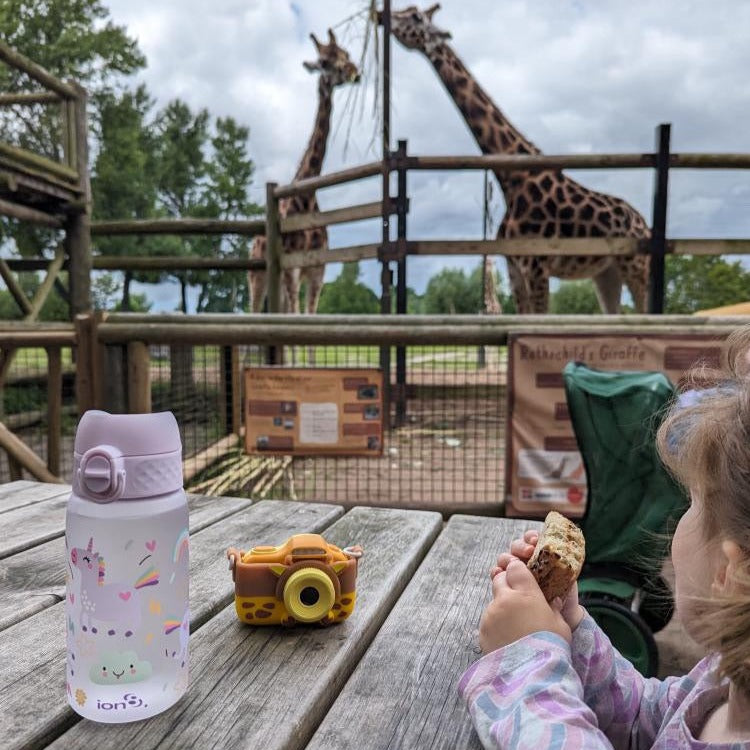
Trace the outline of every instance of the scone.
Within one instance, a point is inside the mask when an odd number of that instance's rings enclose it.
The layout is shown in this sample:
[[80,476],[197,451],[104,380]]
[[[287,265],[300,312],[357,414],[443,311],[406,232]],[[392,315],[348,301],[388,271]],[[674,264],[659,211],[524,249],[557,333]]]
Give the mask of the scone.
[[527,565],[535,577],[548,602],[557,597],[564,598],[574,581],[578,578],[583,565],[585,554],[585,542],[582,532],[575,524],[558,512],[550,511],[547,515],[534,552]]

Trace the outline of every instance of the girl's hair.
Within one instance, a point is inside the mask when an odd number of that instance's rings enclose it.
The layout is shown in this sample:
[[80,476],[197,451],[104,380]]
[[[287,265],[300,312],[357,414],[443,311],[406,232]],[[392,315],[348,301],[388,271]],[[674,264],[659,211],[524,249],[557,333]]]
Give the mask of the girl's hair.
[[705,542],[718,544],[725,539],[733,540],[744,553],[742,563],[734,578],[734,590],[730,595],[714,596],[698,603],[696,619],[690,629],[702,645],[720,654],[719,674],[727,676],[745,695],[750,696],[750,325],[733,333],[727,338],[721,372],[694,371],[694,379],[700,382],[714,381],[715,386],[698,392],[687,407],[676,403],[657,431],[657,446],[661,459],[674,476],[698,498],[704,523],[703,535]]

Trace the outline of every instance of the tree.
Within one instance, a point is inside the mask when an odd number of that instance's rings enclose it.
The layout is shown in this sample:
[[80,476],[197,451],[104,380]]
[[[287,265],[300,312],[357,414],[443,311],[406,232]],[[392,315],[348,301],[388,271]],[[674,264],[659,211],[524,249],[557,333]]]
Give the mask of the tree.
[[665,313],[691,313],[701,310],[750,300],[750,272],[743,267],[740,261],[728,261],[719,256],[667,256],[665,267]]
[[555,314],[598,314],[601,310],[593,283],[587,279],[586,280],[562,282],[557,290],[550,295],[550,303],[549,312]]
[[[153,101],[144,86],[139,86],[134,92],[126,91],[121,94],[106,92],[98,97],[96,132],[99,148],[93,167],[92,186],[94,220],[151,218],[157,215],[157,163],[156,159],[157,141],[149,122]],[[104,255],[133,256],[168,254],[174,241],[164,237],[146,238],[142,236],[102,236],[95,238],[94,248]],[[139,273],[125,270],[120,307],[123,311],[131,310],[130,284],[134,280],[146,283],[157,283],[165,275],[157,272]]]
[[[176,99],[169,103],[157,118],[155,125],[158,135],[157,158],[157,182],[158,200],[168,216],[176,218],[194,216],[204,213],[202,182],[207,170],[204,152],[208,136],[209,113],[205,108],[194,114],[186,103]],[[173,255],[205,255],[209,252],[211,240],[204,237],[189,236],[175,241]],[[190,274],[186,270],[169,273],[179,282],[181,289],[180,311],[187,313],[187,288],[190,282]]]
[[[88,89],[95,107],[96,95],[113,86],[117,76],[132,74],[146,64],[134,38],[128,36],[124,28],[113,24],[108,18],[109,12],[99,0],[4,0],[0,5],[0,38],[60,78],[72,78]],[[4,140],[55,160],[63,158],[59,133],[59,107],[45,105],[19,106],[0,109],[0,127]],[[61,239],[60,233],[7,219],[0,219],[0,242],[12,240],[21,255],[35,257],[50,252]],[[27,75],[6,66],[0,66],[0,90],[7,92],[28,91],[31,87]]]
[[378,314],[380,310],[380,303],[377,296],[370,288],[358,281],[360,275],[359,262],[345,263],[339,275],[334,281],[324,285],[317,311],[324,314],[330,313],[358,315],[359,314]]
[[477,314],[483,308],[483,298],[481,284],[481,275],[479,283],[466,274],[462,269],[448,268],[442,270],[429,280],[423,297],[424,309],[425,314],[444,314],[448,315],[463,314]]
[[[205,186],[203,191],[204,213],[208,216],[224,219],[241,219],[262,213],[262,208],[250,200],[248,193],[255,167],[247,152],[247,144],[249,137],[249,128],[240,125],[231,117],[216,119],[215,132],[211,140],[211,156],[207,161]],[[194,280],[200,284],[197,311],[216,312],[230,312],[246,310],[249,305],[249,295],[246,280],[235,271],[214,270],[195,275]],[[250,238],[240,235],[228,235],[215,249],[224,257],[247,258],[249,254]]]

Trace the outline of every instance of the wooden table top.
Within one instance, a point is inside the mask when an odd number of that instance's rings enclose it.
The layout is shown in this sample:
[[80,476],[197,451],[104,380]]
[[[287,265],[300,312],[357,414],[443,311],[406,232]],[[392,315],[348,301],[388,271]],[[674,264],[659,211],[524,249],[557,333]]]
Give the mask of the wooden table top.
[[[437,512],[366,507],[343,508],[337,505],[190,495],[190,682],[187,692],[171,709],[142,722],[103,725],[80,718],[68,705],[65,692],[64,518],[69,486],[20,481],[0,485],[0,734],[4,748],[70,747],[123,748],[316,748],[479,748],[479,743],[456,688],[460,675],[479,655],[477,630],[480,614],[490,595],[488,568],[512,539],[535,522],[454,514],[446,524]],[[225,554],[227,548],[279,543],[299,532],[317,532],[339,547],[357,543],[366,550],[359,567],[356,607],[350,619],[331,627],[262,628],[241,624],[234,611],[234,589]]]

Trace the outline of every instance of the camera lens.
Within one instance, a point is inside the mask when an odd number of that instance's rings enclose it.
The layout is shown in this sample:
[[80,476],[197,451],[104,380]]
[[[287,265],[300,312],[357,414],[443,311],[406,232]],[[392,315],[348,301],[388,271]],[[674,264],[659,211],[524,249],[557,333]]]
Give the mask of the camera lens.
[[320,569],[303,567],[293,572],[285,583],[283,593],[283,600],[287,611],[292,617],[301,622],[308,623],[318,621],[325,617],[334,605],[336,595],[333,583],[328,574]]
[[313,606],[319,601],[320,595],[317,589],[309,586],[303,589],[300,594],[300,600],[304,605],[309,606]]

